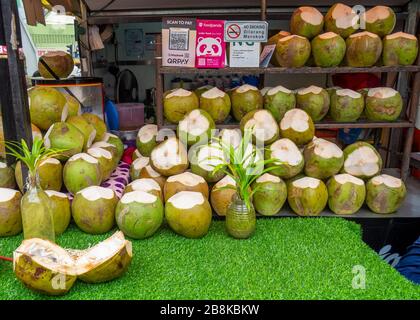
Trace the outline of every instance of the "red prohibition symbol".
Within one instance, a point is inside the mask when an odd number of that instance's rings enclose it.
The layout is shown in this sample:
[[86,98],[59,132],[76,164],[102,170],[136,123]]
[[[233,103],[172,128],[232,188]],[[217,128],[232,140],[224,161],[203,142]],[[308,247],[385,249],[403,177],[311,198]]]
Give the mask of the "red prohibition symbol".
[[227,33],[230,38],[235,39],[239,37],[241,33],[241,29],[239,25],[237,24],[232,24],[231,26],[230,24],[227,30]]

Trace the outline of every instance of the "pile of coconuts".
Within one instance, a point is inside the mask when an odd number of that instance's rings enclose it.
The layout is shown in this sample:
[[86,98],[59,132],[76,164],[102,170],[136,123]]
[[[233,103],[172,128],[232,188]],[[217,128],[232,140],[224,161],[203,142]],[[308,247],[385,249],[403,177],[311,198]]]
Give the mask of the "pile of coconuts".
[[268,39],[267,45],[275,44],[276,48],[271,61],[273,65],[281,67],[301,67],[306,66],[329,67],[345,66],[354,67],[369,67],[377,65],[391,66],[410,65],[415,62],[418,52],[418,39],[413,35],[402,32],[392,33],[396,23],[396,16],[393,10],[386,6],[376,6],[358,15],[351,7],[341,3],[335,3],[328,11],[324,17],[316,8],[309,6],[298,7],[291,16],[290,25],[290,31],[280,31]]

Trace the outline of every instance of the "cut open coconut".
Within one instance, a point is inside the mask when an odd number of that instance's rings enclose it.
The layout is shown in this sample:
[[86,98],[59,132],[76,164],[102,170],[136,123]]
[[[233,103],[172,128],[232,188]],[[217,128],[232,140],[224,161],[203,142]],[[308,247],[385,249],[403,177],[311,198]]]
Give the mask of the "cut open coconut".
[[205,198],[208,198],[209,192],[207,183],[204,178],[196,174],[189,172],[185,172],[180,174],[169,177],[166,181],[164,189],[165,201],[166,201],[171,197],[176,194],[182,191],[190,191],[201,192]]
[[221,179],[224,175],[223,171],[220,170],[216,172],[212,172],[218,165],[223,163],[224,155],[223,148],[217,143],[215,142],[213,143],[199,146],[191,149],[189,153],[191,164],[191,171],[196,174],[204,178],[208,182],[215,182]]
[[164,96],[163,107],[164,115],[167,120],[173,123],[177,123],[184,118],[185,115],[192,110],[199,108],[199,102],[198,98],[195,93],[181,88],[172,91]]
[[235,149],[240,145],[242,139],[242,135],[240,129],[222,129],[219,134],[218,136],[226,147],[233,146],[234,150]]
[[13,236],[19,234],[22,230],[22,220],[20,208],[20,204],[22,196],[20,192],[16,190],[8,188],[0,188],[0,237]]
[[264,108],[270,111],[277,122],[280,122],[284,115],[287,111],[294,108],[296,104],[296,101],[294,92],[280,85],[275,87],[268,90],[264,97]]
[[68,160],[64,166],[63,173],[63,177],[64,183],[68,191],[74,194],[79,191],[87,187],[100,184],[102,180],[100,168],[98,159],[95,158],[86,153],[80,153],[73,156]]
[[323,27],[324,23],[323,15],[316,8],[308,6],[303,6],[296,9],[292,15],[290,22],[290,29],[292,34],[295,34],[311,39],[317,35],[322,32]]
[[154,148],[151,154],[150,161],[151,166],[159,173],[164,176],[169,176],[181,173],[187,169],[189,164],[187,151],[183,143],[175,137],[171,137],[164,141]]
[[401,206],[406,196],[406,188],[404,182],[400,179],[386,174],[382,174],[374,177],[367,182],[366,187],[367,193],[366,198],[366,202],[368,206],[373,212],[382,214],[386,214],[394,212],[398,210]]
[[279,128],[277,123],[270,111],[263,109],[259,110],[255,110],[248,113],[243,117],[240,123],[240,127],[243,133],[247,130],[251,130],[254,143],[262,143],[263,145],[267,145],[278,139],[279,135]]
[[89,148],[86,153],[97,159],[99,163],[99,167],[101,172],[102,181],[104,181],[108,179],[111,175],[114,170],[115,161],[113,160],[112,153],[105,149],[94,147],[96,148]]
[[156,138],[158,134],[158,129],[157,125],[153,124],[147,124],[140,128],[137,135],[136,141],[136,145],[139,152],[144,156],[149,157],[153,149],[157,144]]
[[161,188],[158,183],[154,180],[150,178],[141,178],[136,180],[135,180],[129,184],[127,186],[124,191],[124,193],[126,193],[134,191],[141,191],[152,194],[158,197],[163,201],[162,191]]
[[246,115],[249,112],[258,109],[262,109],[263,105],[263,98],[260,92],[257,87],[247,84],[245,84],[239,87],[238,87],[232,91],[231,96],[232,108],[232,112],[234,117],[237,121],[241,121],[242,117]]
[[348,146],[343,150],[344,154],[344,163],[342,171],[349,174],[363,179],[365,178],[369,178],[376,175],[381,171],[382,165],[382,159],[380,155],[373,146],[368,143],[359,141]]
[[315,131],[314,124],[308,113],[300,109],[293,109],[286,112],[283,118],[280,123],[280,130],[282,138],[287,138],[291,140],[298,145],[304,145],[312,140],[314,136]]
[[296,103],[297,107],[305,111],[311,117],[313,121],[318,121],[322,120],[329,110],[330,100],[328,92],[324,89],[320,87],[312,85],[306,88],[298,89],[296,97]]
[[257,178],[255,182],[252,185],[252,189],[255,192],[253,196],[253,203],[257,212],[263,215],[271,216],[277,214],[280,210],[284,204],[287,198],[287,190],[286,183],[281,179],[277,176],[267,173]]
[[395,27],[396,21],[396,16],[393,10],[386,6],[375,6],[367,11],[362,17],[364,18],[366,26],[366,30],[373,33],[377,34],[381,38],[391,33]]
[[130,177],[132,181],[136,180],[136,179],[140,178],[140,174],[143,168],[145,168],[150,163],[150,159],[151,158],[147,157],[140,156],[140,157],[135,159],[132,163],[130,167]]
[[203,93],[200,98],[200,108],[204,110],[211,116],[215,123],[222,123],[228,116],[231,109],[231,102],[228,94],[215,87]]
[[337,3],[332,6],[328,11],[325,17],[325,30],[334,32],[340,35],[341,37],[346,38],[356,31],[359,26],[359,17],[357,13],[350,7],[341,3]]
[[186,145],[190,146],[197,143],[203,144],[208,142],[212,134],[212,130],[216,129],[215,128],[215,124],[211,116],[205,110],[199,109],[195,109],[185,115],[185,116],[179,123],[177,129],[177,133],[180,140]]
[[385,36],[383,40],[383,44],[382,59],[385,66],[408,65],[412,65],[415,61],[417,57],[418,53],[418,41],[416,36],[414,35],[402,32],[398,32],[390,35]]
[[403,101],[400,93],[392,88],[384,87],[370,88],[366,97],[366,103],[365,112],[366,116],[369,120],[376,121],[394,121],[400,116],[402,109],[403,105]]
[[269,167],[274,166],[278,167],[269,172],[282,178],[288,179],[293,177],[299,174],[302,170],[304,166],[304,159],[302,154],[294,142],[287,138],[283,138],[278,140],[271,145],[265,152],[265,159],[277,159],[278,162],[271,163],[267,165]]
[[212,207],[219,216],[225,216],[228,208],[233,201],[233,197],[236,193],[236,183],[234,179],[228,175],[217,182],[213,187],[211,191],[210,198]]

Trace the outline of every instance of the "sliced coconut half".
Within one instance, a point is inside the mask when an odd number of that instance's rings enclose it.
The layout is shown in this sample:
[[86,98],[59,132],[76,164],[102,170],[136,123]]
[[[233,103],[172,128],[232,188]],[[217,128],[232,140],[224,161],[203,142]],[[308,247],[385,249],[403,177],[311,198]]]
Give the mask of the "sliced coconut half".
[[170,198],[169,198],[167,202],[171,203],[173,206],[179,209],[190,209],[194,207],[195,206],[204,204],[205,199],[201,192],[182,191],[174,195]]
[[402,180],[398,178],[386,174],[382,174],[372,178],[371,182],[375,185],[385,184],[388,187],[393,188],[397,188],[401,187],[402,183]]
[[379,87],[375,88],[372,88],[368,90],[368,95],[369,97],[373,97],[381,99],[384,99],[393,97],[398,94],[398,91],[394,90],[393,88],[385,87]]
[[349,182],[357,185],[362,186],[364,185],[364,181],[360,179],[349,174],[338,174],[333,177],[338,183],[342,184],[342,185]]
[[380,169],[379,164],[379,160],[375,152],[371,148],[366,146],[362,146],[350,153],[344,163],[344,167],[347,173],[357,176],[371,176],[377,173]]
[[308,188],[314,189],[318,187],[320,182],[320,180],[315,178],[309,177],[304,177],[293,181],[293,186],[294,186],[301,189]]
[[287,111],[284,116],[280,123],[280,127],[282,130],[286,130],[290,128],[291,128],[295,131],[300,132],[304,132],[308,130],[309,128],[309,121],[311,120],[308,114],[305,112],[299,109],[292,109],[288,111]]

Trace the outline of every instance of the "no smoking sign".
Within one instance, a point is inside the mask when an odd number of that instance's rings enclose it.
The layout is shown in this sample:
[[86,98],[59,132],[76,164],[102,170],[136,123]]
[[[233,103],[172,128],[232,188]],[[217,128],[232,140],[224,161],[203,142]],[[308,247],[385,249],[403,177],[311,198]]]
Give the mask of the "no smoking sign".
[[224,33],[224,37],[226,42],[266,42],[268,33],[268,23],[264,21],[227,21],[225,24]]

